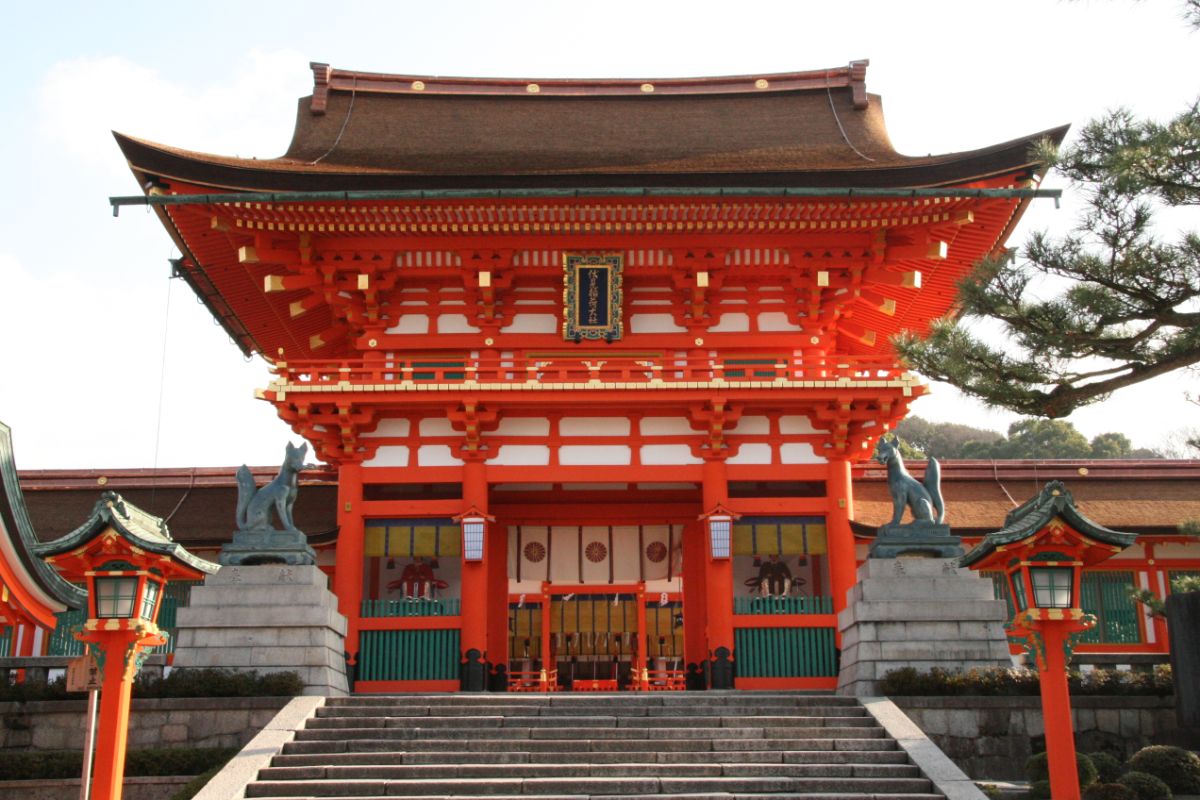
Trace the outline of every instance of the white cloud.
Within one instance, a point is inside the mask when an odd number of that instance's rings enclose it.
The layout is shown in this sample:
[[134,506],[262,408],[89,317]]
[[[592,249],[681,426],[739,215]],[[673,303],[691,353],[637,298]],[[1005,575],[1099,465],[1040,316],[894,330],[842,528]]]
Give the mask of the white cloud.
[[174,146],[229,155],[273,157],[283,153],[290,139],[297,98],[311,91],[311,76],[304,56],[291,50],[264,52],[254,50],[241,60],[225,82],[212,82],[199,89],[170,79],[157,70],[120,56],[84,57],[57,62],[47,71],[38,91],[38,126],[44,135],[75,158],[96,168],[120,174],[124,169],[109,132],[113,130]]

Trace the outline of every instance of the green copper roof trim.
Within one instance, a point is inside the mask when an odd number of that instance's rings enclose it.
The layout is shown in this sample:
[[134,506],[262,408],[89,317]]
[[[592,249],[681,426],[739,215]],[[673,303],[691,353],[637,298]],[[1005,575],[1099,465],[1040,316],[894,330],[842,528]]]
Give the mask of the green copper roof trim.
[[172,539],[165,522],[123,499],[119,494],[113,491],[104,491],[95,505],[91,515],[85,522],[73,531],[56,540],[38,545],[32,549],[38,555],[43,557],[61,554],[83,546],[111,526],[136,546],[152,553],[169,556],[207,574],[215,573],[220,567],[191,553]]
[[26,507],[16,468],[10,428],[0,421],[0,491],[4,496],[0,501],[0,514],[4,517],[5,527],[9,528],[18,557],[48,595],[69,608],[81,609],[87,606],[87,591],[67,581],[53,568],[37,556],[36,548],[40,545]]
[[959,566],[969,566],[981,560],[1001,546],[1028,538],[1058,516],[1077,532],[1099,542],[1123,548],[1131,546],[1136,540],[1137,534],[1114,531],[1090,520],[1079,511],[1071,494],[1062,482],[1057,480],[1047,483],[1040,493],[1008,513],[1003,529],[987,534],[974,548],[959,559]]
[[682,195],[737,198],[746,197],[797,197],[854,199],[977,198],[1020,199],[1053,198],[1057,204],[1063,193],[1058,189],[1011,189],[919,188],[897,189],[794,187],[701,187],[681,188],[661,187],[565,188],[567,189],[476,189],[253,192],[182,195],[142,195],[109,197],[115,217],[123,206],[207,205],[249,203],[338,202],[382,200],[439,200],[616,197],[676,197]]

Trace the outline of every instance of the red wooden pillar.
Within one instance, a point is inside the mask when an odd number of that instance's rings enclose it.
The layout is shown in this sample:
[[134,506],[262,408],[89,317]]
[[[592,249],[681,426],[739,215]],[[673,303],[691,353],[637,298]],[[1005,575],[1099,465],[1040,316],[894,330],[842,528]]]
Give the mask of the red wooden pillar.
[[356,660],[359,647],[359,634],[365,565],[364,556],[364,521],[362,511],[362,465],[358,463],[344,463],[339,469],[337,518],[339,530],[335,553],[334,592],[338,598],[338,609],[347,619],[345,650]]
[[857,559],[854,539],[850,524],[853,513],[850,461],[843,459],[828,462],[826,521],[829,563],[829,580],[835,613],[845,609],[847,601],[847,593],[856,581]]
[[[714,658],[720,648],[725,648],[734,660],[733,594],[733,579],[732,558],[712,559],[710,550],[707,525],[702,526],[705,554],[705,577],[707,624],[707,648]],[[728,499],[727,469],[723,458],[709,458],[703,464],[703,504],[706,513],[726,504]],[[719,686],[714,684],[712,688],[734,688],[731,686]]]
[[683,545],[682,562],[684,637],[685,660],[688,665],[694,664],[701,669],[708,657],[707,634],[707,603],[706,580],[708,555],[706,526],[700,521],[688,523],[683,532]]
[[106,657],[103,665],[98,714],[98,729],[108,733],[98,737],[94,756],[91,795],[92,800],[120,800],[122,796],[133,676],[137,673],[138,654],[143,648],[143,644],[130,644],[131,633],[127,630],[93,634],[92,640]]
[[[481,661],[485,660],[488,647],[488,566],[490,555],[489,548],[486,542],[495,536],[495,523],[486,523],[484,557],[482,561],[462,561],[461,594],[461,651],[465,660],[469,650],[479,651]],[[487,515],[488,492],[486,464],[481,458],[469,458],[464,461],[462,477],[464,512],[472,511]]]
[[1040,681],[1046,749],[1052,797],[1056,800],[1079,800],[1080,796],[1072,717],[1067,679],[1067,668],[1064,647],[1067,634],[1063,625],[1050,622],[1038,626],[1044,646],[1043,667]]
[[509,662],[508,591],[507,558],[507,526],[498,521],[490,523],[486,542],[488,583],[487,590],[488,621],[487,626],[487,656],[494,669],[502,664],[507,671]]

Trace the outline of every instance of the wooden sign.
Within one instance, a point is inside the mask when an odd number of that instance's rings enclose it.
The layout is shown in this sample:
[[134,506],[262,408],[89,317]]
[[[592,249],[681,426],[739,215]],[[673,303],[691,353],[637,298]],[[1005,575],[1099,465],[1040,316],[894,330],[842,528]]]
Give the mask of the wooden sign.
[[568,340],[594,339],[616,340],[622,337],[622,276],[623,256],[619,254],[564,254],[564,302],[563,337]]
[[95,657],[88,655],[83,655],[70,661],[67,667],[66,676],[66,688],[68,692],[83,692],[101,689],[101,677],[99,667]]

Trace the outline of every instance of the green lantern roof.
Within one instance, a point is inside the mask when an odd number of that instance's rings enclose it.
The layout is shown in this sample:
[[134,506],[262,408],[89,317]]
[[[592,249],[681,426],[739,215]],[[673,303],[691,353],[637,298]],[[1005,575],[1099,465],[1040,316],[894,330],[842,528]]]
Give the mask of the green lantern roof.
[[987,534],[980,543],[959,559],[959,566],[971,566],[996,551],[999,547],[1029,538],[1046,526],[1055,518],[1060,518],[1078,533],[1096,541],[1121,548],[1132,546],[1138,534],[1114,531],[1092,521],[1079,511],[1071,494],[1062,482],[1057,480],[1047,483],[1040,493],[1006,515],[1004,528]]

